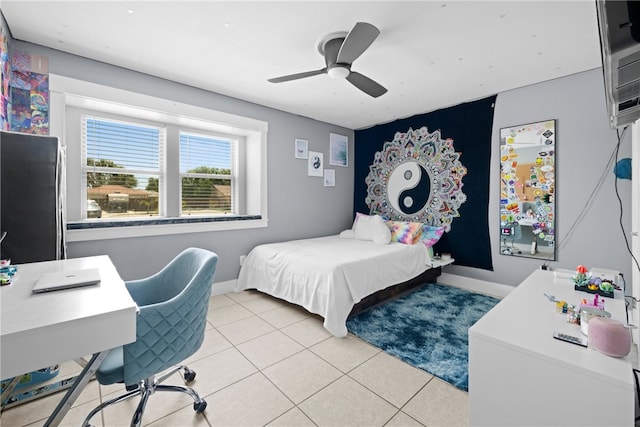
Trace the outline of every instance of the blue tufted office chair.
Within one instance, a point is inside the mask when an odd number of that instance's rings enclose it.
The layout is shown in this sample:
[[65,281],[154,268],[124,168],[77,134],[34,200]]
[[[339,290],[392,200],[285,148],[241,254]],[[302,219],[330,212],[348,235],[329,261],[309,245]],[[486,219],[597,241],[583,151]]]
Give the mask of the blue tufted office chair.
[[[195,413],[203,413],[207,404],[193,389],[183,386],[164,385],[159,383],[181,369],[186,383],[193,381],[196,373],[181,365],[176,366],[199,349],[204,339],[207,310],[218,257],[215,253],[196,248],[190,248],[183,251],[159,272],[145,279],[126,282],[126,287],[139,308],[136,329],[136,341],[110,351],[95,374],[100,384],[124,383],[128,391],[122,395],[103,403],[90,412],[82,426],[88,426],[91,418],[107,406],[141,395],[140,401],[131,421],[131,426],[140,426],[148,397],[157,391],[179,391],[193,397]],[[156,380],[155,375],[170,369]]]

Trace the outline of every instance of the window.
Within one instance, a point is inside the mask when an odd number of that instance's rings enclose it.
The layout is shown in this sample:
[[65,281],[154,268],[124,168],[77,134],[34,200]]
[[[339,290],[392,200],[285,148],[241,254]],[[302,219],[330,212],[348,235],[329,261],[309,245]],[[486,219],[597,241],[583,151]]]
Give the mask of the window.
[[[115,218],[149,216],[158,216],[161,196],[160,179],[163,173],[162,169],[165,138],[165,132],[163,128],[84,115],[82,119],[82,179],[87,201],[84,218],[94,217],[105,220]],[[100,216],[94,215],[97,203],[100,209]]]
[[[237,214],[236,167],[236,151],[237,139],[194,131],[180,130],[172,124],[151,125],[138,122],[118,120],[84,114],[81,119],[82,133],[82,157],[83,173],[82,178],[87,200],[84,218],[99,218],[104,221],[116,218],[160,217],[167,216],[161,207],[166,205],[164,180],[165,172],[164,152],[166,143],[172,144],[171,138],[167,141],[167,130],[177,130],[179,141],[180,196],[167,199],[179,201],[180,209],[168,209],[178,211],[180,216]],[[95,215],[97,203],[101,214]]]
[[216,214],[237,213],[234,201],[235,179],[234,155],[236,142],[230,139],[218,138],[181,131],[180,136],[181,215],[200,214]]
[[64,135],[61,141],[66,148],[66,195],[67,241],[76,241],[263,227],[267,227],[267,122],[160,98],[50,74],[51,135]]

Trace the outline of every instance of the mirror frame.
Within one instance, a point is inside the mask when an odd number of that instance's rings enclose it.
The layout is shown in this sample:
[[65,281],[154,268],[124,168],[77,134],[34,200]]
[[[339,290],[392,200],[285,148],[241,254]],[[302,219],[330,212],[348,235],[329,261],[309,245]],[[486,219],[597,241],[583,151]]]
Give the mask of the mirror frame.
[[556,261],[556,178],[557,174],[556,159],[556,119],[500,128],[500,253],[504,255],[534,258],[552,261]]

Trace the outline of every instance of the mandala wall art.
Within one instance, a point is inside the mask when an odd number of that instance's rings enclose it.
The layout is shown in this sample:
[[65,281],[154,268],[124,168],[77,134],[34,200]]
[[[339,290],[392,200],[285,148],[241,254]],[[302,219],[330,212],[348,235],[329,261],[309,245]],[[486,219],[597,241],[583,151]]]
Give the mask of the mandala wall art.
[[453,219],[460,217],[458,209],[468,199],[462,190],[463,185],[462,181],[468,170],[460,161],[460,154],[454,150],[453,139],[449,138],[443,139],[439,130],[430,133],[426,126],[416,130],[410,129],[406,133],[396,132],[393,141],[384,143],[382,151],[376,152],[366,180],[367,194],[365,201],[372,214],[378,214],[386,218],[419,222],[442,227],[449,233]]

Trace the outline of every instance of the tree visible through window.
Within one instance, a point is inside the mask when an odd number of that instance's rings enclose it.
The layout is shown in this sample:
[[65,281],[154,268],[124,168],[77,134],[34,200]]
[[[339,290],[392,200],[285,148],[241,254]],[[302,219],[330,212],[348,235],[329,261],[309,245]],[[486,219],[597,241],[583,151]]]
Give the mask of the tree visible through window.
[[217,214],[236,213],[233,202],[234,180],[233,166],[235,141],[231,139],[210,136],[181,131],[180,138],[181,208],[182,206],[182,215],[197,214]]

